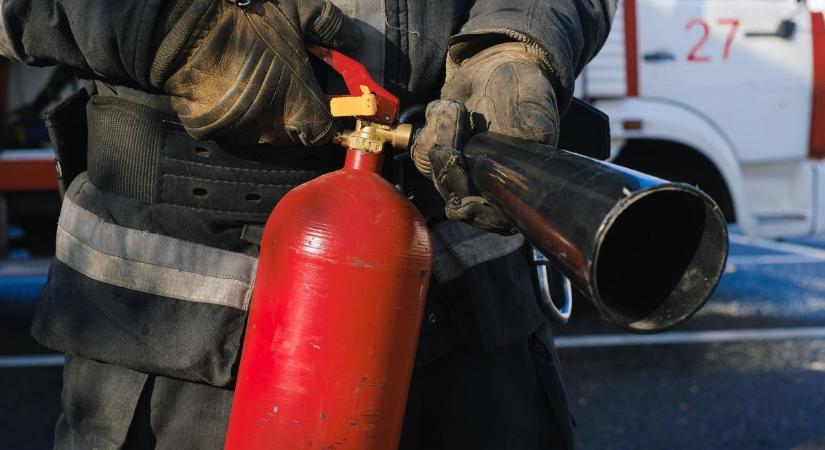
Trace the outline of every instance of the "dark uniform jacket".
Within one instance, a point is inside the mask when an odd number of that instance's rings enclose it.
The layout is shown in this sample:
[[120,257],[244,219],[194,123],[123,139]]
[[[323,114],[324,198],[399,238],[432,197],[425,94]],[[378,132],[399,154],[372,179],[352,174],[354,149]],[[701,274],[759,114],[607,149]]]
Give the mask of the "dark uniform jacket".
[[[88,159],[88,170],[76,178],[67,191],[57,231],[57,254],[33,324],[33,335],[45,345],[68,354],[64,392],[64,415],[58,428],[70,448],[121,448],[136,426],[137,409],[150,405],[158,410],[145,425],[156,432],[191,434],[189,412],[172,414],[170,394],[198,403],[198,420],[215,415],[211,439],[221,441],[256,265],[257,247],[239,238],[244,223],[262,223],[276,201],[294,186],[340,166],[340,150],[233,148],[225,143],[193,140],[179,127],[165,97],[147,84],[155,28],[175,18],[162,13],[162,0],[2,0],[0,54],[31,65],[68,65],[89,82],[87,91],[68,99],[48,116],[55,146]],[[444,421],[453,420],[461,442],[473,447],[467,435],[494,425],[496,414],[481,415],[478,410],[526,409],[511,415],[502,442],[481,441],[488,448],[535,448],[529,439],[512,441],[521,427],[529,433],[546,419],[555,423],[550,429],[571,447],[570,422],[549,330],[535,299],[522,236],[497,236],[440,217],[437,198],[424,179],[417,182],[419,205],[428,215],[434,244],[434,277],[427,306],[405,430],[448,435]],[[438,98],[449,46],[494,33],[538,47],[554,71],[553,80],[562,110],[571,97],[575,76],[604,42],[615,6],[611,0],[387,0],[379,1],[337,0],[336,4],[360,21],[366,38],[357,57],[366,63],[375,77],[399,97],[405,106]],[[405,432],[408,448],[438,448],[433,444]],[[529,378],[506,380],[509,372],[528,361]],[[550,415],[532,414],[530,404],[550,405]],[[463,409],[445,406],[453,402],[476,414],[449,418]],[[198,448],[194,441],[180,440],[178,448]],[[499,402],[476,393],[498,391]]]

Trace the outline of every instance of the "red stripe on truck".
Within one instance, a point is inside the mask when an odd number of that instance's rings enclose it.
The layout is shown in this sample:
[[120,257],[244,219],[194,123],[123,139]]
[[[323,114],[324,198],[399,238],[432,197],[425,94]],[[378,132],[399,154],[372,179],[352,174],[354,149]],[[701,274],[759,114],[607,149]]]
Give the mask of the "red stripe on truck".
[[811,12],[811,25],[813,45],[813,84],[809,152],[809,157],[816,159],[825,159],[825,16],[820,12]]
[[0,194],[4,191],[35,191],[58,190],[58,185],[54,160],[53,158],[45,159],[22,159],[6,160],[0,156]]
[[639,95],[638,56],[637,18],[636,9],[636,0],[622,0],[624,9],[623,13],[625,37],[625,58],[626,80],[626,95],[630,97],[635,97]]

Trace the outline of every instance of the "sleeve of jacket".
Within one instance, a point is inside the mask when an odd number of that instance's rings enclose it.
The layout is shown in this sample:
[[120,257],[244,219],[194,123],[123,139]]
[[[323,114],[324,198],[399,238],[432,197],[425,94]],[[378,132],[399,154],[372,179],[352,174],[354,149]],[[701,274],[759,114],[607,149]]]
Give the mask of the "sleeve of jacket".
[[602,46],[607,36],[615,12],[617,0],[476,0],[470,10],[469,17],[458,34],[452,38],[450,52],[452,59],[459,61],[470,56],[478,50],[495,43],[507,40],[523,42],[553,76],[560,108],[565,109],[571,96],[576,77]]
[[0,0],[0,54],[25,64],[42,66],[62,64],[73,68],[88,76],[126,84],[148,87],[148,72],[151,62],[152,32],[164,0]]

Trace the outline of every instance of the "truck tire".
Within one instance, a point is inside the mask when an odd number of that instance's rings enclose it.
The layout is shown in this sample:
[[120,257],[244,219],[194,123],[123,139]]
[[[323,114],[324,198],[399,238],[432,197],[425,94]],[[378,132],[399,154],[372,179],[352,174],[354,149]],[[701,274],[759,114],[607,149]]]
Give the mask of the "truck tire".
[[620,165],[671,181],[684,182],[697,186],[713,198],[721,208],[728,222],[735,222],[735,210],[731,195],[726,181],[716,166],[698,150],[682,144],[666,140],[644,139],[634,139],[627,142],[613,162]]

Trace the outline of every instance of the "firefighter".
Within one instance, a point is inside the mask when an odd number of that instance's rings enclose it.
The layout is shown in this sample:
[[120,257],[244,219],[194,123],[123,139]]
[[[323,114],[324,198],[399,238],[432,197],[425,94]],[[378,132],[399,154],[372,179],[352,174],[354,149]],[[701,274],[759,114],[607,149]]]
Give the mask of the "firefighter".
[[411,156],[422,175],[408,182],[428,221],[434,243],[434,272],[404,426],[401,449],[533,449],[573,448],[572,426],[550,331],[535,298],[523,236],[514,233],[500,213],[474,193],[462,167],[460,148],[470,135],[483,129],[551,144],[558,138],[559,114],[570,102],[575,77],[606,38],[615,5],[609,0],[334,0],[270,0],[5,0],[2,4],[0,53],[25,64],[69,66],[86,86],[46,115],[53,143],[65,166],[82,166],[78,175],[64,173],[68,184],[57,230],[57,251],[31,330],[44,346],[66,353],[61,416],[56,428],[56,449],[219,449],[224,438],[244,322],[255,271],[257,248],[246,236],[250,224],[262,224],[275,203],[292,187],[340,167],[343,150],[328,144],[338,127],[329,115],[324,94],[340,81],[313,68],[304,45],[314,43],[341,49],[365,63],[375,78],[400,97],[403,105],[429,102],[426,125],[417,137]]

